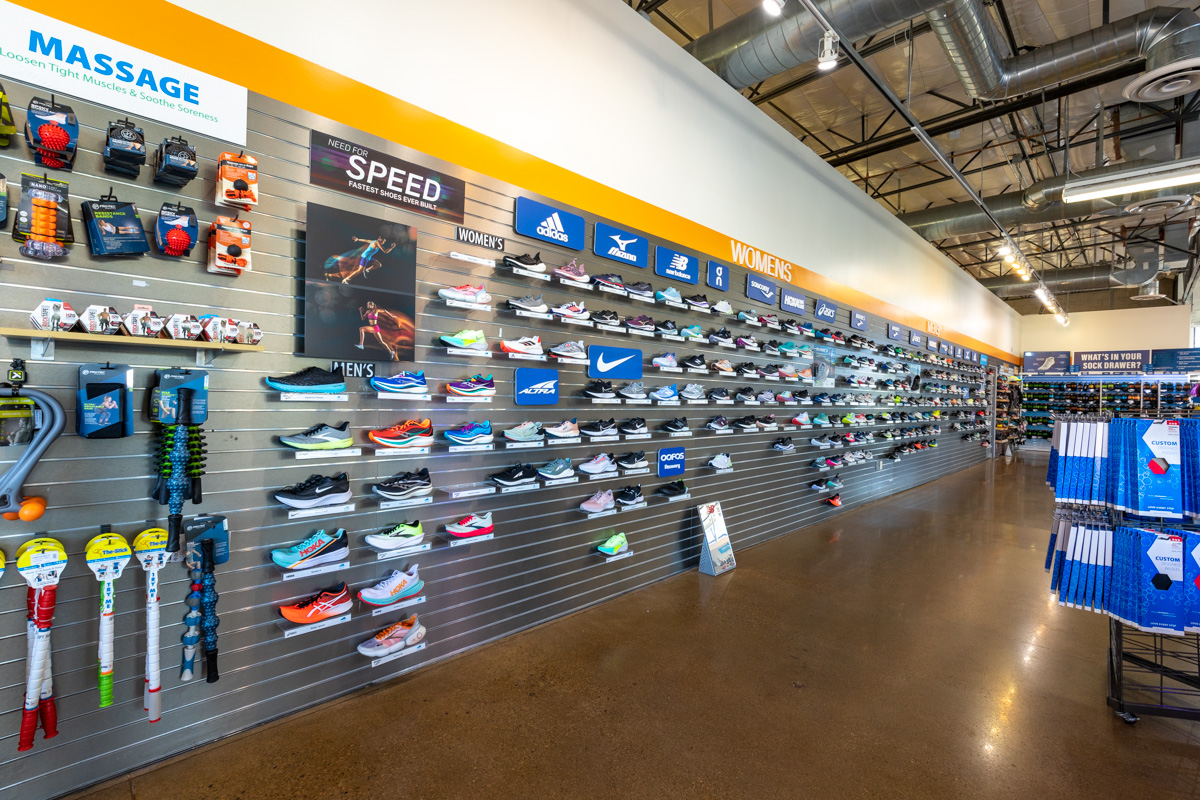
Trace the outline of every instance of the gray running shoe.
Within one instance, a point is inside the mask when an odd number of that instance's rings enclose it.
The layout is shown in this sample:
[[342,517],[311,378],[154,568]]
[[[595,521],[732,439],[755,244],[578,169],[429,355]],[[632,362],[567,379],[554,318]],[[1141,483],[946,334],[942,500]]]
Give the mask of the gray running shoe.
[[507,302],[511,307],[522,310],[541,313],[548,311],[548,306],[543,300],[543,296],[540,294],[535,297],[531,294],[528,294],[523,297],[518,299],[511,299]]
[[537,441],[543,438],[541,423],[528,421],[519,425],[513,429],[503,431],[504,437],[510,441],[523,442]]
[[635,381],[617,391],[622,396],[631,399],[645,399],[647,396],[643,382],[639,381]]
[[558,458],[537,469],[538,474],[542,477],[548,479],[554,479],[566,477],[573,475],[574,471],[569,458]]
[[344,422],[335,427],[325,424],[320,424],[298,434],[289,435],[280,437],[280,441],[287,446],[300,450],[327,450],[348,448],[353,445],[353,438],[349,432],[349,422]]
[[686,399],[704,399],[704,390],[702,386],[698,384],[691,383],[686,385],[680,393],[680,396]]

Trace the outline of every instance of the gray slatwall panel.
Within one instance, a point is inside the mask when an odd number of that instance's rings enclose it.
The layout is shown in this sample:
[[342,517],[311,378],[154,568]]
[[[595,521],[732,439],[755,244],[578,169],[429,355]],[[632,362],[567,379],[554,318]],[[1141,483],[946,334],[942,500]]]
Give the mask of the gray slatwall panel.
[[[477,326],[492,336],[540,335],[551,344],[570,338],[642,348],[769,363],[770,358],[530,320],[499,311],[493,315],[449,309],[435,299],[439,287],[486,279],[497,304],[535,290],[554,303],[577,299],[627,315],[665,311],[607,295],[529,281],[445,257],[450,248],[490,258],[491,252],[454,243],[453,226],[307,185],[308,128],[315,127],[454,174],[468,182],[466,226],[515,240],[509,252],[523,252],[511,231],[514,187],[253,95],[248,148],[260,160],[262,200],[254,212],[254,271],[235,279],[205,274],[200,247],[191,259],[98,260],[87,255],[78,204],[113,188],[120,197],[137,202],[149,231],[162,202],[184,199],[196,208],[203,228],[220,211],[209,202],[219,144],[189,135],[202,157],[201,176],[180,193],[151,184],[148,169],[135,181],[101,174],[102,128],[119,113],[71,100],[84,126],[76,170],[67,176],[79,241],[69,260],[47,264],[22,258],[8,235],[0,236],[0,324],[23,326],[29,309],[46,296],[62,297],[77,308],[104,301],[126,311],[134,302],[151,302],[158,311],[225,312],[258,322],[266,332],[264,353],[220,356],[213,367],[204,504],[186,510],[227,514],[234,535],[231,561],[219,569],[221,682],[180,684],[176,677],[187,577],[174,565],[162,574],[164,720],[150,728],[141,709],[144,608],[142,575],[131,570],[117,586],[115,706],[97,710],[95,651],[97,584],[82,563],[82,547],[102,522],[129,536],[164,519],[165,511],[144,497],[153,484],[150,425],[141,417],[135,437],[88,443],[67,430],[32,476],[28,489],[48,496],[52,507],[41,522],[0,524],[0,547],[10,554],[35,531],[46,531],[66,542],[73,560],[59,590],[53,654],[62,735],[14,758],[24,667],[24,589],[14,571],[0,588],[0,796],[50,797],[544,622],[696,566],[700,536],[692,506],[701,500],[722,500],[736,548],[749,546],[839,513],[806,487],[817,474],[807,466],[818,450],[806,442],[822,430],[718,436],[699,432],[691,439],[548,447],[545,451],[451,455],[443,449],[421,459],[293,460],[272,438],[322,420],[352,419],[355,429],[382,427],[412,414],[430,415],[439,430],[481,414],[503,429],[530,416],[545,421],[644,416],[652,428],[682,413],[697,427],[714,414],[793,414],[798,408],[592,406],[578,394],[587,381],[583,367],[563,366],[560,406],[534,411],[511,407],[512,370],[529,362],[455,358],[433,345],[439,334]],[[461,548],[438,548],[419,557],[428,599],[418,610],[430,631],[428,650],[375,670],[353,650],[356,643],[403,613],[358,617],[349,624],[283,641],[275,608],[343,578],[356,590],[372,584],[401,562],[376,562],[361,536],[405,515],[379,511],[368,484],[422,462],[435,471],[438,485],[478,481],[514,460],[569,456],[578,462],[598,453],[686,444],[694,502],[671,504],[656,499],[643,511],[588,522],[574,507],[597,488],[619,488],[622,478],[473,500],[453,500],[436,491],[433,504],[416,512],[430,531],[475,509],[495,512],[499,538]],[[318,362],[293,355],[303,350],[303,230],[308,201],[415,225],[419,229],[416,363],[437,385],[430,406],[390,407],[352,379],[349,404],[279,403],[265,393],[261,378]],[[871,462],[842,469],[846,507],[863,504],[978,463],[987,453],[947,431],[938,449],[908,456],[900,464]],[[107,359],[134,365],[138,386],[146,386],[152,370],[187,361],[179,354],[109,348],[103,341],[59,348],[56,362],[30,364],[35,384],[63,398],[71,416],[76,367]],[[353,567],[346,572],[283,583],[269,561],[268,550],[297,541],[322,524],[345,526],[351,534]],[[359,508],[341,520],[288,521],[269,493],[310,473],[349,470]],[[448,406],[441,385],[478,371],[493,372],[503,388],[491,406]],[[593,545],[618,524],[630,533],[636,556],[607,566],[591,553]],[[21,136],[0,153],[0,168],[13,182],[32,167]],[[689,381],[736,390],[746,379],[661,374],[647,368],[647,385]],[[736,472],[719,477],[701,465],[719,451],[732,454]],[[19,126],[32,88],[5,80]],[[528,246],[560,264],[579,254],[542,243]],[[777,435],[791,435],[799,445],[794,455],[773,453],[768,447]],[[25,344],[1,340],[0,359],[28,352]],[[149,143],[177,132],[142,121]],[[736,305],[746,270],[734,267],[730,298]],[[886,321],[872,318],[869,336],[884,339]],[[586,258],[593,271],[620,270],[620,266]],[[865,448],[885,455],[894,445],[878,441]],[[649,494],[660,481],[640,476]],[[848,329],[848,310],[842,308],[838,327]],[[0,449],[0,469],[13,461]]]

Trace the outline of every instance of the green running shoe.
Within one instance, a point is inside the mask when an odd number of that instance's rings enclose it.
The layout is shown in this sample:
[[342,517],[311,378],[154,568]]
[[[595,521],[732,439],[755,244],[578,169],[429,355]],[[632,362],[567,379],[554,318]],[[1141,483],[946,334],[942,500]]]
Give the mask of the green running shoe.
[[368,534],[365,538],[365,542],[370,546],[383,550],[394,550],[418,545],[422,543],[425,535],[420,521],[413,522],[402,522],[390,528],[374,534]]
[[628,551],[628,542],[624,533],[616,533],[598,547],[599,551],[607,555],[614,555]]

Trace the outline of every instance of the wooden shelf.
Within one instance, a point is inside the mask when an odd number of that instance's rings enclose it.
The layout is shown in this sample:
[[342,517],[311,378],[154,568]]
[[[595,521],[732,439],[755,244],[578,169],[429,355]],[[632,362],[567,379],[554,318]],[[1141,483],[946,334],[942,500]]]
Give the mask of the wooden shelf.
[[143,337],[65,332],[52,332],[20,328],[0,327],[0,337],[31,340],[30,360],[53,360],[55,342],[75,342],[104,345],[182,349],[196,351],[197,366],[208,364],[215,355],[226,352],[260,352],[265,350],[264,345],[235,344],[211,342],[198,340],[183,340]]

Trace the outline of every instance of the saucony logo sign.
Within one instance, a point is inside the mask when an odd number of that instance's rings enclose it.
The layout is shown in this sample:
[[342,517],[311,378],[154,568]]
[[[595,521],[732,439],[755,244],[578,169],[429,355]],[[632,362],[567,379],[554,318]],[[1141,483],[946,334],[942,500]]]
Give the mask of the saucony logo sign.
[[627,356],[614,361],[606,361],[602,354],[597,361],[597,369],[601,372],[606,372],[635,357],[633,355]]

